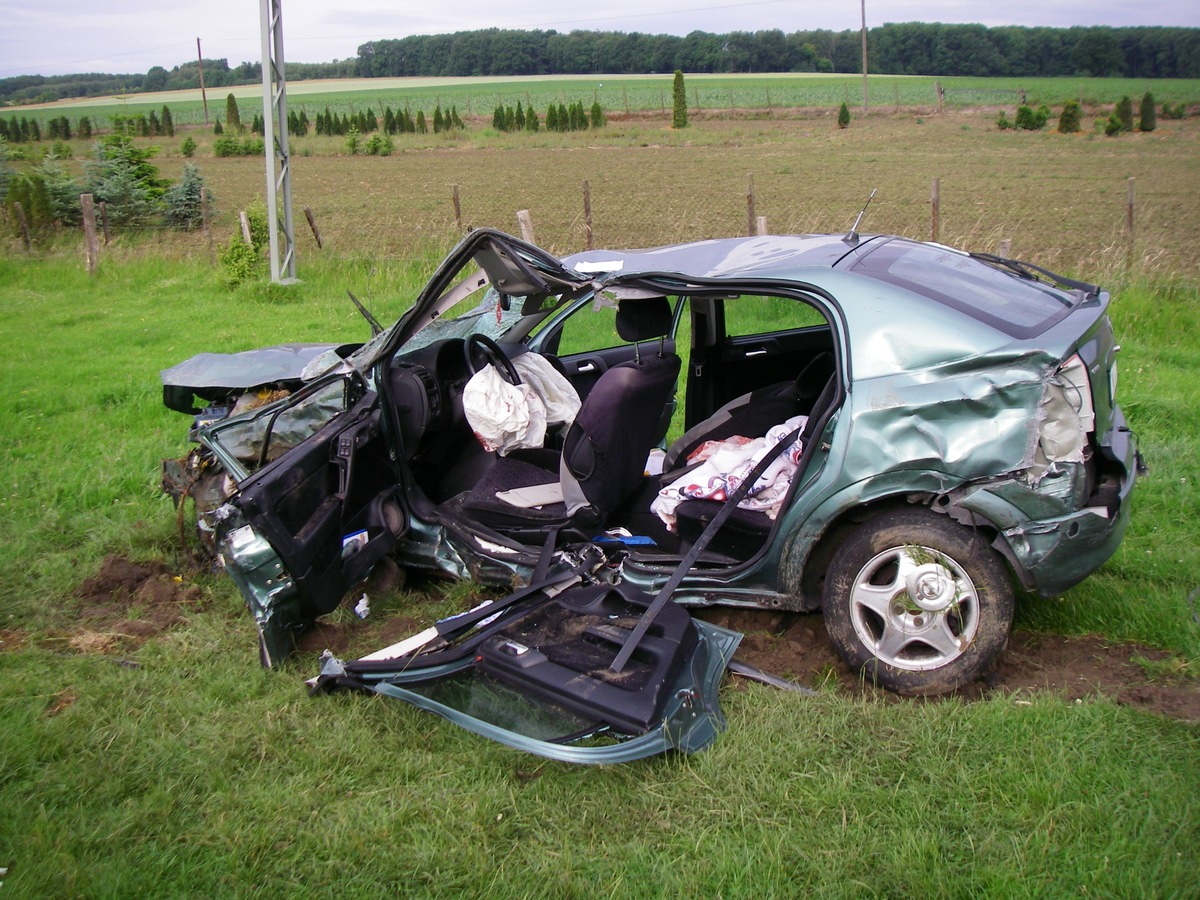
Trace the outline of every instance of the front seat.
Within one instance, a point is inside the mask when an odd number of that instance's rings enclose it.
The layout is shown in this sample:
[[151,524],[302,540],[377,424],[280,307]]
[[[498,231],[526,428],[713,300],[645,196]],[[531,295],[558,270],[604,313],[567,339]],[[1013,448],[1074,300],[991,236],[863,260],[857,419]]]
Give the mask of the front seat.
[[635,359],[611,367],[599,377],[568,429],[561,454],[546,450],[520,451],[499,459],[461,502],[462,511],[480,523],[524,541],[533,540],[551,528],[582,529],[588,538],[604,525],[611,513],[642,485],[648,453],[658,438],[663,410],[675,390],[682,361],[676,354],[666,352],[661,339],[657,347],[641,348],[638,344],[668,335],[674,322],[668,298],[620,299],[614,323],[621,338],[634,343]]

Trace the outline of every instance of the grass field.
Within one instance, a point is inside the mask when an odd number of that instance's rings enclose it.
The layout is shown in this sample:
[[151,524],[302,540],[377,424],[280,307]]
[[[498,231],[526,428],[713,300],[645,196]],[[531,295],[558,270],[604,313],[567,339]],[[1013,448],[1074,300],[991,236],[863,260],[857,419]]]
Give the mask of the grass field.
[[[458,183],[470,222],[514,227],[513,209],[531,208],[540,238],[562,251],[579,247],[578,184],[591,178],[599,243],[642,244],[741,231],[748,172],[771,222],[846,229],[871,186],[882,186],[867,222],[924,236],[930,176],[942,170],[945,239],[976,236],[989,250],[998,238],[1112,287],[1121,354],[1120,397],[1153,469],[1138,487],[1132,525],[1121,551],[1095,576],[1057,600],[1019,605],[1019,629],[1137,641],[1168,652],[1145,678],[1193,683],[1200,664],[1198,510],[1200,278],[1191,248],[1199,232],[1195,124],[1115,141],[1000,134],[965,112],[938,120],[870,119],[843,133],[811,123],[705,123],[683,135],[648,127],[524,147],[497,137],[464,146],[411,146],[389,158],[301,156],[294,161],[298,207],[312,206],[328,241],[324,252],[303,236],[299,286],[226,288],[214,253],[233,232],[232,213],[262,194],[262,161],[200,159],[222,210],[211,253],[203,236],[120,235],[89,278],[74,236],[38,245],[28,257],[14,241],[0,254],[0,335],[9,349],[0,371],[0,783],[0,866],[4,897],[284,895],[553,896],[1192,896],[1199,881],[1200,739],[1196,724],[1142,712],[1097,693],[1076,704],[1053,692],[921,703],[826,686],[816,698],[730,683],[721,692],[730,727],[706,753],[596,770],[543,762],[485,742],[405,705],[354,696],[306,697],[301,681],[315,672],[316,645],[281,672],[258,668],[252,626],[229,579],[197,569],[180,547],[175,511],[157,489],[159,460],[185,452],[186,419],[161,407],[157,371],[203,349],[235,350],[287,340],[363,339],[367,328],[344,295],[349,287],[385,321],[397,316],[455,235],[448,188]],[[468,602],[471,586],[420,585],[372,599],[373,618],[351,629],[351,649]],[[157,590],[97,597],[93,580],[109,556],[158,567]],[[1132,261],[1122,238],[1125,178],[1133,176],[1145,207]]]

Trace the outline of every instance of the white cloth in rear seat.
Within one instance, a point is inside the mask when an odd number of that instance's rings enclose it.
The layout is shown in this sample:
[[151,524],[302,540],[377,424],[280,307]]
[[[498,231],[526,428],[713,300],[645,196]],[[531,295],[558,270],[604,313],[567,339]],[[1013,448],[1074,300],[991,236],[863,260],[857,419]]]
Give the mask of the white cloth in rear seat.
[[[802,427],[808,416],[798,415],[771,427],[765,437],[752,439],[736,436],[720,441],[710,441],[697,448],[688,458],[689,462],[703,462],[662,489],[651,505],[651,509],[671,531],[676,527],[675,510],[681,502],[691,499],[723,501],[736,489],[767,452],[789,434]],[[802,452],[801,441],[797,439],[771,463],[738,506],[745,509],[763,511],[773,520],[788,491]]]

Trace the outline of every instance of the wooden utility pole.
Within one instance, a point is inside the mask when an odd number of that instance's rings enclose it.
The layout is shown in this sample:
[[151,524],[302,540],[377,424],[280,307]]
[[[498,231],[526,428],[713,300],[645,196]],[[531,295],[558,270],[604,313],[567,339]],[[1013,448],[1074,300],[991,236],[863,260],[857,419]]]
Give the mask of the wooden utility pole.
[[862,20],[861,40],[862,50],[863,92],[863,111],[865,115],[868,111],[869,102],[868,81],[867,35],[865,9],[865,0],[861,0]]
[[196,40],[197,47],[198,59],[199,81],[202,97],[204,116],[204,122],[206,129],[209,124],[208,109],[203,74],[203,67],[201,47],[201,41],[198,36]]

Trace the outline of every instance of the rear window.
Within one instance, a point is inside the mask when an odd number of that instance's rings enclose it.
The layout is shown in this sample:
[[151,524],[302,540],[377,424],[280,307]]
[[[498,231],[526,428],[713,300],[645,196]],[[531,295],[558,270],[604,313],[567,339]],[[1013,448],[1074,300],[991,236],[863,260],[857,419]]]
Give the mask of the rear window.
[[855,271],[918,294],[965,313],[1015,338],[1027,338],[1043,331],[1067,314],[1073,305],[1072,296],[1049,285],[1019,276],[947,248],[894,239],[871,251],[850,268]]

